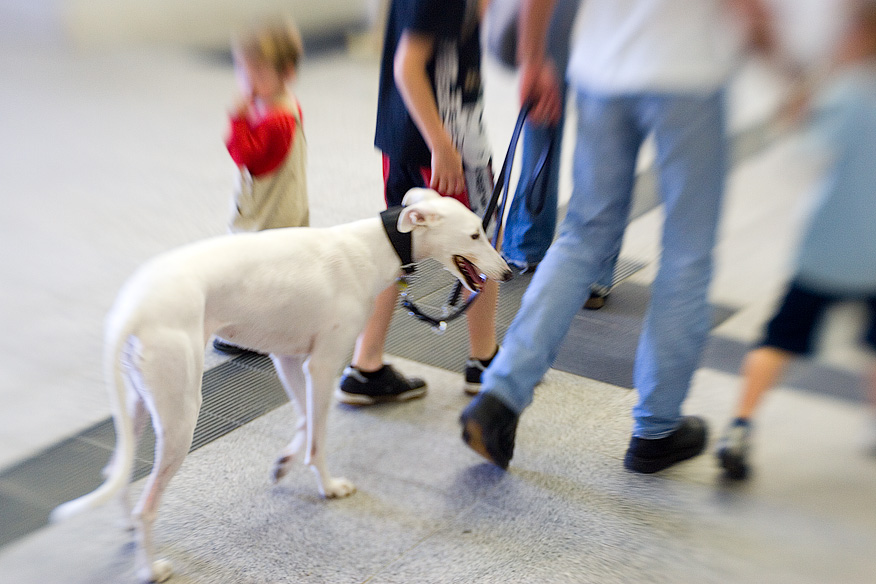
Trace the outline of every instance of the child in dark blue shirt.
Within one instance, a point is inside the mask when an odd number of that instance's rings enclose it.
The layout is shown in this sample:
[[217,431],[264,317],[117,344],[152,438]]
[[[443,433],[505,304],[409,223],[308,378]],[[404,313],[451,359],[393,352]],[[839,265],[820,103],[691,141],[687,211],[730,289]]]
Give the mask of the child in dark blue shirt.
[[[480,0],[394,0],[390,7],[381,71],[375,144],[382,152],[386,202],[388,206],[399,205],[409,189],[426,186],[459,200],[477,214],[484,215],[493,187],[490,146],[483,121],[483,93],[481,81],[479,24],[485,3]],[[339,401],[357,405],[412,399],[425,394],[425,381],[418,379],[406,379],[383,362],[384,343],[398,294],[394,285],[378,297],[374,313],[357,343],[352,365],[345,370],[337,395]],[[473,394],[479,390],[481,374],[498,350],[495,332],[495,315],[499,285],[489,280],[467,314],[471,354],[465,368],[465,392]]]

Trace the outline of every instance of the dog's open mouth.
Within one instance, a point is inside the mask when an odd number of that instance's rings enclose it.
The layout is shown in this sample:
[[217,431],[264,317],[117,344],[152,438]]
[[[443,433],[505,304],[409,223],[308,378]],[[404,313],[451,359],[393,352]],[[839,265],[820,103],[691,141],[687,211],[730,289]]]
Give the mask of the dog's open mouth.
[[463,257],[455,254],[452,258],[458,270],[462,275],[465,280],[466,285],[471,291],[478,292],[482,288],[486,279],[480,272],[480,271],[474,264]]

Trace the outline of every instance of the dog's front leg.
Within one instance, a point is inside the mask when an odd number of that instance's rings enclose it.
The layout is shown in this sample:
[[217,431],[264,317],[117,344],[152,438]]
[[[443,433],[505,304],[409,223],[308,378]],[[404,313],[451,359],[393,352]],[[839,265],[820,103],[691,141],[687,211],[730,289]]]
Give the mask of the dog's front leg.
[[333,384],[336,373],[345,358],[345,354],[337,355],[337,345],[324,353],[317,349],[313,351],[305,364],[305,372],[307,379],[307,448],[305,461],[315,473],[320,493],[327,498],[346,497],[356,491],[353,483],[344,478],[331,478],[326,466],[326,425],[333,392]]
[[292,404],[297,418],[294,436],[288,445],[281,451],[274,464],[271,474],[271,478],[275,483],[288,473],[295,460],[305,448],[307,439],[307,419],[305,412],[307,402],[306,381],[303,368],[306,355],[283,356],[273,355],[271,357],[282,384]]

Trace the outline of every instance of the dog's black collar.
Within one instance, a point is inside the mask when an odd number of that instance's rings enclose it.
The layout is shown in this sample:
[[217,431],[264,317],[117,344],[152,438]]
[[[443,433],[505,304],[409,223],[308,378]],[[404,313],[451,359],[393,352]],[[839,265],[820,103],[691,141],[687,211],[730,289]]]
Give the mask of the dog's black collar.
[[404,233],[398,231],[397,225],[399,216],[404,207],[400,206],[395,206],[387,209],[380,214],[384,228],[392,246],[401,261],[403,271],[407,274],[411,274],[416,270],[412,256],[412,237],[410,232]]

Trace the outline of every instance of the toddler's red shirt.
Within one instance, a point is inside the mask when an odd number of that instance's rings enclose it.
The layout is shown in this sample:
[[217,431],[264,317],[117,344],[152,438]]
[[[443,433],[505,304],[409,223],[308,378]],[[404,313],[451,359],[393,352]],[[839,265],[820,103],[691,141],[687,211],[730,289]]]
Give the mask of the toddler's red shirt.
[[291,113],[281,110],[275,110],[267,113],[261,120],[253,122],[245,116],[233,117],[230,121],[230,132],[226,144],[229,153],[236,164],[247,169],[255,177],[269,173],[277,169],[286,157],[293,144],[295,135],[295,118]]

